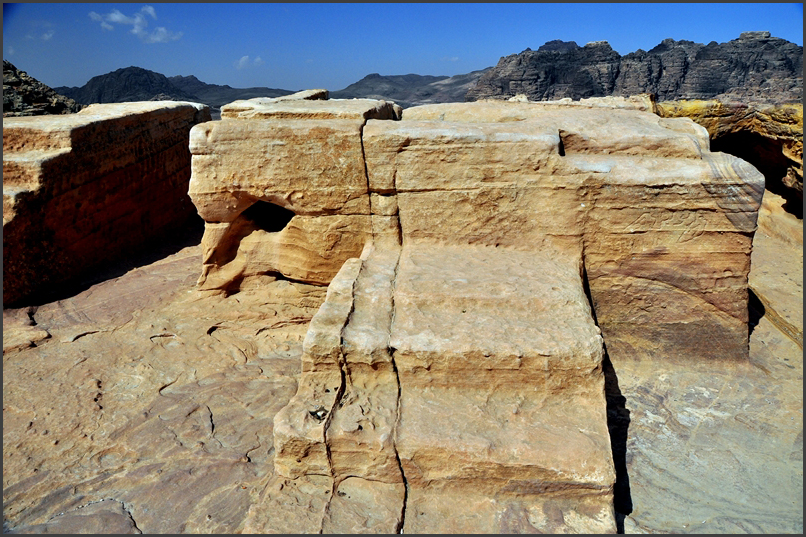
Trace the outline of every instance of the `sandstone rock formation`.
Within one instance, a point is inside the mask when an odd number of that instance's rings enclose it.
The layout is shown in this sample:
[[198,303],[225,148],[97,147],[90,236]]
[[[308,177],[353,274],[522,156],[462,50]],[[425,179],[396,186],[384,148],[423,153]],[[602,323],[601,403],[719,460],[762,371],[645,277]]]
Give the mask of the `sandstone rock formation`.
[[[484,103],[407,110],[403,121],[366,120],[359,132],[371,232],[357,255],[341,264],[327,289],[282,278],[273,265],[263,274],[250,258],[270,251],[230,244],[253,270],[237,284],[193,290],[203,249],[197,245],[57,302],[4,312],[4,531],[17,533],[70,532],[172,533],[303,532],[595,532],[614,531],[612,469],[623,474],[615,507],[627,532],[802,532],[802,349],[776,325],[803,329],[795,311],[803,292],[788,244],[802,242],[802,222],[781,210],[783,201],[766,193],[759,213],[750,283],[767,311],[752,330],[749,359],[703,360],[687,351],[649,354],[653,341],[612,349],[605,330],[606,358],[595,321],[600,308],[591,309],[584,285],[594,270],[610,270],[612,281],[671,282],[658,296],[670,317],[691,315],[669,286],[697,295],[696,279],[714,268],[716,301],[730,302],[719,286],[742,286],[718,270],[746,258],[719,253],[737,242],[737,229],[753,219],[759,177],[730,156],[709,154],[704,130],[690,122],[627,109],[635,103],[617,101],[618,111],[589,100],[587,104]],[[199,198],[208,212],[227,199],[225,184],[245,198],[281,200],[283,187],[325,184],[290,180],[310,170],[354,169],[323,152],[325,163],[296,172],[279,158],[262,169],[263,190],[234,174],[236,146],[250,141],[234,137],[263,123],[282,124],[281,115],[325,114],[327,105],[265,102],[234,106],[220,137],[205,139],[205,155],[226,154]],[[681,215],[619,228],[618,212],[664,208]],[[323,257],[289,245],[277,247],[253,231],[274,253],[295,252],[294,271]],[[692,268],[670,259],[677,276],[663,271],[664,247],[702,263]],[[252,209],[247,219],[270,236],[278,221]],[[635,284],[637,306],[653,324],[660,313]],[[699,209],[721,233],[684,225]],[[279,135],[262,146],[268,151],[291,151]],[[603,267],[596,267],[608,242],[618,256]],[[620,307],[601,287],[598,300],[615,311]],[[791,272],[790,293],[782,292],[780,272]],[[660,246],[648,251],[637,241],[646,234]],[[313,154],[313,141],[302,139],[298,148]],[[342,119],[305,119],[321,127]],[[690,237],[710,240],[700,250]],[[295,207],[313,208],[294,196]],[[711,309],[711,323],[725,320]]]
[[204,239],[204,270],[199,282],[203,289],[235,290],[254,277],[275,272],[296,280],[320,284],[328,284],[348,258],[359,256],[365,243],[373,234],[361,138],[361,132],[368,118],[393,118],[399,113],[390,102],[364,100],[289,100],[255,99],[231,103],[222,109],[222,121],[203,124],[191,131],[190,149],[193,156],[190,195],[206,223]]
[[766,105],[735,103],[724,103],[716,100],[700,101],[689,101],[659,102],[656,107],[657,113],[663,117],[688,117],[707,129],[714,149],[737,155],[751,163],[766,176],[767,189],[787,197],[790,201],[788,210],[802,218],[803,182],[803,103],[775,105]]
[[[205,221],[203,289],[229,293],[278,277],[329,284],[327,299],[311,323],[303,345],[302,375],[297,393],[275,419],[274,442],[277,483],[249,513],[246,532],[285,531],[290,520],[308,520],[322,532],[364,527],[379,531],[516,531],[529,527],[543,531],[613,531],[613,466],[605,424],[602,333],[613,360],[671,356],[674,360],[747,359],[747,278],[751,238],[763,189],[762,174],[733,156],[710,152],[707,131],[686,119],[665,119],[649,112],[557,103],[481,103],[414,107],[399,122],[387,103],[362,101],[264,102],[253,100],[226,107],[223,122],[197,126],[192,130],[193,173],[191,195]],[[441,505],[464,503],[472,514],[448,527]],[[296,502],[304,486],[315,503]],[[584,292],[588,284],[598,328]],[[335,218],[339,233],[323,233]]]
[[478,100],[491,97],[503,99],[523,92],[532,100],[552,100],[568,97],[575,99],[608,95],[625,96],[652,92],[661,101],[684,99],[711,99],[768,103],[800,102],[803,96],[803,48],[780,38],[771,37],[770,32],[744,32],[739,38],[720,44],[713,42],[706,45],[683,40],[666,39],[648,52],[640,50],[621,56],[604,41],[591,43],[579,48],[576,43],[550,42],[551,46],[534,51],[529,50],[501,58],[496,66],[484,74],[466,96],[467,100]]
[[3,141],[3,293],[4,305],[20,304],[54,291],[67,281],[89,272],[104,262],[120,259],[161,233],[166,233],[192,216],[195,210],[186,193],[190,172],[190,154],[187,148],[190,127],[210,118],[207,108],[197,103],[154,102],[91,106],[73,115],[4,118]]
[[3,117],[40,115],[51,114],[65,114],[78,112],[83,106],[57,92],[30,76],[25,71],[20,71],[10,62],[3,60]]

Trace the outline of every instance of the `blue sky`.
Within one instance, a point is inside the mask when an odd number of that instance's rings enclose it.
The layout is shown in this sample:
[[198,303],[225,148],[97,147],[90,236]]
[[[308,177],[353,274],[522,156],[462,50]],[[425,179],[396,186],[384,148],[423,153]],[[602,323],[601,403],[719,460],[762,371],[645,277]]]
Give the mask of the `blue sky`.
[[31,3],[3,6],[3,57],[49,86],[81,86],[94,76],[133,65],[168,75],[194,75],[204,82],[240,87],[263,86],[293,90],[309,88],[341,89],[371,73],[390,74],[456,75],[495,65],[501,56],[517,53],[555,39],[584,43],[606,39],[622,56],[639,48],[648,50],[667,37],[705,43],[730,41],[744,31],[763,30],[803,46],[803,4],[762,3],[670,4],[548,4],[536,3],[500,4],[430,4],[311,4],[125,3],[121,4]]

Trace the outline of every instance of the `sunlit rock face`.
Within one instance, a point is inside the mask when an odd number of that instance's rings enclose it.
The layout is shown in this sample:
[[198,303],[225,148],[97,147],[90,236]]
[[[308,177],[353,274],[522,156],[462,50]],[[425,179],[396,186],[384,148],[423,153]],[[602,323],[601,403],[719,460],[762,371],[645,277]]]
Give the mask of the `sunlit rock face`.
[[255,276],[275,272],[295,280],[327,285],[347,258],[358,256],[371,234],[370,207],[363,153],[361,133],[367,118],[391,119],[400,113],[391,102],[366,100],[290,100],[254,99],[249,101],[238,101],[222,108],[222,121],[201,125],[191,132],[190,149],[193,156],[190,195],[206,223],[204,239],[204,272],[199,282],[203,289],[238,289]]
[[182,101],[92,105],[75,114],[3,118],[3,231],[4,263],[3,286],[4,305],[12,305],[58,288],[64,282],[87,273],[100,264],[125,257],[131,249],[146,245],[156,236],[186,221],[195,210],[186,192],[190,175],[190,153],[187,147],[191,126],[211,119],[206,106]]
[[[303,345],[302,375],[296,395],[276,416],[274,430],[275,467],[280,480],[251,511],[244,529],[257,532],[277,531],[318,518],[317,529],[339,532],[363,526],[379,531],[575,531],[615,531],[612,501],[614,474],[606,421],[602,362],[605,344],[612,359],[744,360],[748,356],[747,280],[751,240],[764,187],[764,176],[739,158],[709,151],[708,131],[685,118],[662,118],[648,111],[594,104],[488,102],[420,106],[406,110],[403,119],[388,102],[354,101],[244,102],[222,112],[223,121],[196,126],[191,133],[193,160],[191,195],[206,223],[201,289],[225,293],[254,288],[276,277],[329,285],[326,300],[312,320]],[[449,518],[440,506],[462,503],[462,519]],[[290,501],[308,493],[311,502]],[[282,504],[282,518],[270,514]]]

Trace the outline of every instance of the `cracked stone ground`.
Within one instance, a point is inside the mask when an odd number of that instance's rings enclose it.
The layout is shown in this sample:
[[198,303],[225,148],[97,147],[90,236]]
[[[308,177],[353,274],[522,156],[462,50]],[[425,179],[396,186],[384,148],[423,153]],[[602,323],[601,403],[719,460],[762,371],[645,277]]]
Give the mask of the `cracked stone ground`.
[[[231,533],[243,530],[251,507],[266,516],[285,507],[264,503],[282,483],[274,473],[273,418],[297,391],[302,343],[310,320],[324,299],[324,288],[279,281],[269,282],[261,292],[239,293],[224,299],[200,295],[193,287],[200,268],[200,247],[192,246],[35,310],[4,310],[3,474],[4,530],[18,532]],[[626,532],[802,532],[802,349],[779,326],[768,299],[765,312],[751,334],[751,363],[613,363],[618,385],[609,385],[611,400],[622,396],[620,422],[627,479],[621,480],[617,503]],[[295,526],[288,531],[320,531],[325,525],[316,480],[301,477],[283,496],[306,504],[315,515],[306,526]],[[753,271],[793,271],[791,267],[754,258]],[[339,502],[331,503],[327,524],[339,519]],[[802,302],[802,286],[790,291],[791,298]],[[802,281],[802,245],[798,258]]]

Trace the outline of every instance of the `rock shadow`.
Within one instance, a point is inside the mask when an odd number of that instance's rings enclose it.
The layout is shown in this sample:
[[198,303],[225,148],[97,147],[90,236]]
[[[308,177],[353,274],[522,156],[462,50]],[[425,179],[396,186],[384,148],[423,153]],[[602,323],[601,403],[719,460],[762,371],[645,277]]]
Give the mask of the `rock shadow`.
[[[632,513],[633,508],[627,464],[627,441],[630,422],[630,410],[626,408],[626,399],[621,393],[616,373],[607,351],[606,342],[603,342],[603,360],[602,364],[605,381],[605,387],[607,422],[616,477],[614,488],[614,505],[617,533],[624,534],[624,518]],[[586,270],[583,263],[583,288],[589,302],[594,323],[599,326],[590,289]]]
[[173,226],[154,235],[147,243],[136,248],[132,248],[126,255],[115,260],[102,263],[88,273],[60,284],[54,289],[34,293],[18,303],[10,304],[4,304],[4,309],[10,307],[16,308],[42,305],[73,297],[99,283],[122,276],[133,269],[151,264],[172,255],[189,246],[194,246],[200,244],[204,229],[204,221],[197,215],[193,215],[182,224]]
[[748,287],[748,319],[749,335],[752,335],[755,328],[759,323],[761,318],[765,315],[766,311],[764,305],[755,293]]
[[627,465],[627,441],[630,422],[630,410],[626,408],[626,399],[621,393],[616,373],[605,348],[603,363],[603,370],[605,378],[605,390],[607,414],[607,422],[616,475],[616,480],[614,488],[614,504],[617,528],[619,534],[624,534],[624,519],[633,509]]
[[800,219],[803,219],[803,200],[802,193],[786,184],[789,169],[793,164],[783,153],[783,141],[771,139],[752,132],[742,131],[723,135],[711,140],[711,152],[722,152],[733,155],[748,162],[758,169],[765,177],[766,189],[773,193],[781,196],[785,199],[784,210]]

